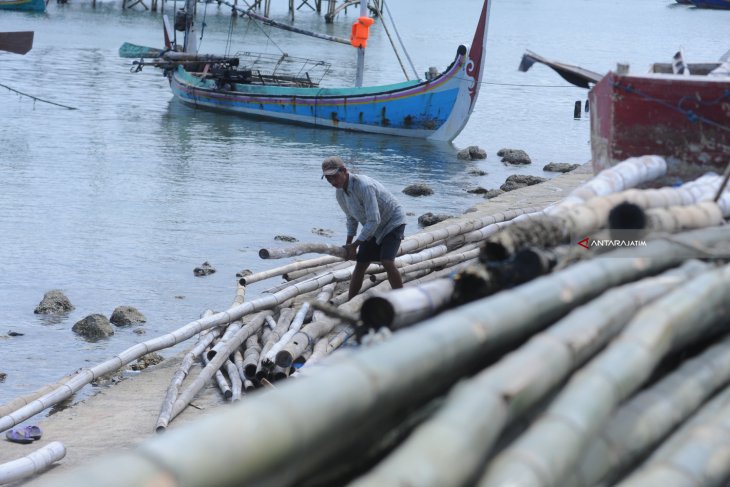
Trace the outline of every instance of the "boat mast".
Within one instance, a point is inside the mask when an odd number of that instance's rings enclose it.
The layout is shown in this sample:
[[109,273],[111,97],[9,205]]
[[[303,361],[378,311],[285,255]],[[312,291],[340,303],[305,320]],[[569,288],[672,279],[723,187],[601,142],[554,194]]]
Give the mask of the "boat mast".
[[[365,57],[365,50],[362,46],[358,48],[357,68],[355,86],[358,87],[362,87],[363,81],[363,77]],[[367,0],[360,0],[360,17],[367,16]]]

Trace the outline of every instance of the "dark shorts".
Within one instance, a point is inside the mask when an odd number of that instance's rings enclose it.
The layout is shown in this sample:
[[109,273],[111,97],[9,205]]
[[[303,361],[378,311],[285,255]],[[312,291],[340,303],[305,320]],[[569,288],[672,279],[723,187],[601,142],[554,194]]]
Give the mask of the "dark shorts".
[[375,237],[373,237],[359,246],[356,261],[361,262],[387,261],[395,259],[401,243],[404,237],[405,224],[402,224],[384,236],[380,244],[377,244]]

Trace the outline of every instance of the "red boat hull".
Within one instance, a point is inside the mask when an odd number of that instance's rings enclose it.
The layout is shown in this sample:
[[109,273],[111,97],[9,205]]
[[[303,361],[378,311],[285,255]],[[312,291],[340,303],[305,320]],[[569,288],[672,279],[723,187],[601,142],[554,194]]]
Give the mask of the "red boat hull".
[[618,74],[611,72],[593,87],[589,94],[591,110],[591,141],[594,171],[600,171],[630,157],[653,154],[664,156],[668,164],[668,174],[663,183],[674,183],[693,179],[709,171],[722,173],[730,161],[730,79],[710,76],[686,76],[653,74],[642,76]]

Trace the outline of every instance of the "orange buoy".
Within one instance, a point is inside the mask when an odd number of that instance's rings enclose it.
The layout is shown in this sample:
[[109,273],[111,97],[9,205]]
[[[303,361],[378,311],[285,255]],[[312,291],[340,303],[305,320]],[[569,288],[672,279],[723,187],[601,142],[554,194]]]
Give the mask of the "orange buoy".
[[357,21],[353,23],[352,28],[350,42],[353,47],[366,49],[366,45],[369,34],[369,27],[374,23],[374,19],[366,16],[360,16]]

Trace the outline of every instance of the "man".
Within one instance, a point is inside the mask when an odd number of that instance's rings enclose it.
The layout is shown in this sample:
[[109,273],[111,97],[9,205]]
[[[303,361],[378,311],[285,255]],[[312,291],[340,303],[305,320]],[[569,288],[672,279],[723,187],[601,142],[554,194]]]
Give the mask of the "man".
[[[345,247],[347,261],[356,258],[356,265],[351,278],[349,296],[350,300],[360,291],[367,268],[372,261],[379,261],[385,269],[392,289],[403,288],[401,276],[395,265],[394,261],[404,235],[405,225],[405,212],[394,196],[379,182],[367,176],[351,174],[340,157],[333,156],[325,159],[322,164],[322,175],[336,190],[336,198],[347,218],[347,237]],[[355,238],[359,223],[363,225],[359,235]]]

